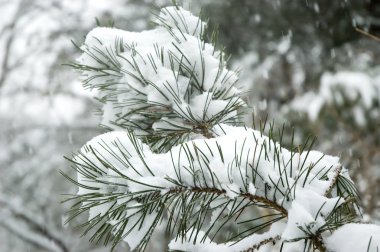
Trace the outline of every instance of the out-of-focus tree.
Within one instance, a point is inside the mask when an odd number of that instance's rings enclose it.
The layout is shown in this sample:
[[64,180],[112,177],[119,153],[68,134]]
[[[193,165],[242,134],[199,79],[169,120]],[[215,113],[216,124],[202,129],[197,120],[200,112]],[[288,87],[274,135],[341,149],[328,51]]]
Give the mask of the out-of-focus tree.
[[146,22],[142,22],[151,14],[152,4],[163,4],[156,1],[117,0],[111,1],[42,0],[38,1],[20,0],[10,1],[0,0],[1,23],[0,28],[0,193],[0,243],[1,251],[108,251],[104,247],[100,250],[78,237],[78,231],[74,230],[74,226],[64,226],[66,207],[60,203],[62,194],[71,188],[58,171],[66,165],[62,155],[68,155],[89,138],[99,133],[98,123],[92,109],[88,109],[87,105],[91,103],[89,93],[84,91],[77,79],[77,75],[62,65],[76,58],[77,50],[69,40],[81,43],[86,32],[97,25],[95,17],[102,26],[115,24],[133,30],[141,30],[146,28]]

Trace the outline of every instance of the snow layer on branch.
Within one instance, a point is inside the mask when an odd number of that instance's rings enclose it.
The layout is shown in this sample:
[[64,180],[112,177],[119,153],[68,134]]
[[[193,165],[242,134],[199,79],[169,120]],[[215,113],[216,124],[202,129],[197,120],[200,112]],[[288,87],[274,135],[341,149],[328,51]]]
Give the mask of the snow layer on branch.
[[[102,193],[124,193],[127,199],[117,202],[116,205],[124,204],[128,207],[124,218],[132,218],[128,225],[133,225],[134,221],[138,221],[140,214],[138,210],[140,203],[133,199],[133,195],[150,195],[153,191],[167,196],[182,191],[200,190],[210,188],[221,195],[225,201],[239,197],[247,196],[264,198],[281,207],[288,216],[288,222],[278,230],[271,230],[282,239],[289,241],[315,233],[326,224],[326,219],[334,209],[344,202],[331,187],[338,175],[349,178],[345,169],[341,167],[337,157],[328,156],[316,151],[297,153],[290,152],[258,131],[246,128],[221,125],[213,129],[218,138],[193,140],[174,147],[167,153],[159,154],[153,153],[148,147],[130,133],[122,132],[112,132],[97,137],[84,146],[76,159],[78,171],[78,182],[85,185],[78,193],[82,195],[96,191]],[[145,237],[157,216],[157,212],[153,212],[144,220],[144,224],[140,229],[136,228],[124,238],[132,248],[137,246],[140,240],[131,242],[131,237]],[[93,216],[106,214],[110,204],[97,207]],[[246,239],[259,239],[255,235]],[[95,173],[93,167],[100,167]],[[210,241],[210,247],[217,246]],[[178,241],[171,244],[175,247]],[[109,223],[117,223],[111,219]]]
[[204,31],[206,27],[206,23],[205,23],[195,16],[190,12],[181,8],[181,7],[170,6],[162,9],[160,13],[154,21],[158,24],[164,26],[169,27],[172,29],[177,29],[181,31],[185,31],[188,34],[196,36],[201,36]]
[[207,237],[202,243],[199,238],[204,236],[204,232],[201,230],[193,243],[194,239],[192,236],[196,233],[192,228],[188,231],[183,242],[179,239],[173,239],[169,245],[169,249],[173,250],[177,250],[191,252],[237,252],[244,251],[250,248],[255,245],[262,243],[260,246],[255,247],[256,249],[263,248],[267,241],[272,243],[274,241],[278,240],[280,236],[286,225],[284,222],[273,223],[270,230],[262,234],[255,234],[243,239],[236,243],[231,242],[224,244],[218,244],[212,241]]
[[[224,244],[215,244],[217,243],[211,241],[208,237],[203,241],[202,242],[200,238],[204,236],[205,235],[203,231],[200,231],[197,233],[197,230],[191,229],[186,233],[185,239],[182,242],[181,238],[173,239],[169,244],[169,249],[172,250],[178,251],[197,252],[212,252],[216,251],[221,252],[229,252],[232,250],[231,249],[228,245]],[[198,237],[193,237],[196,233]],[[195,243],[194,241],[195,238]]]
[[293,240],[298,239],[302,237],[307,237],[307,233],[302,230],[307,230],[315,234],[325,223],[324,217],[329,215],[336,207],[344,203],[344,199],[337,197],[329,199],[324,196],[319,195],[311,190],[305,190],[301,193],[300,193],[292,203],[291,207],[288,214],[288,224],[281,237],[285,240]]
[[238,118],[237,109],[245,104],[237,95],[241,92],[234,85],[238,78],[236,73],[227,69],[223,53],[215,49],[213,45],[205,42],[202,37],[206,24],[197,17],[179,7],[168,7],[161,10],[154,20],[158,25],[155,29],[138,32],[130,32],[112,28],[96,28],[89,33],[82,48],[83,52],[76,66],[83,74],[84,85],[90,88],[100,90],[100,99],[105,102],[103,124],[113,129],[128,128],[136,129],[138,134],[148,135],[156,133],[157,137],[163,137],[162,131],[170,132],[191,132],[200,125],[212,125],[225,122],[235,122]]
[[353,224],[347,224],[343,226],[334,232],[331,236],[326,239],[326,247],[330,250],[336,252],[359,251],[380,251],[380,226],[375,225],[371,224]]
[[[73,160],[79,169],[77,171],[77,180],[84,187],[79,187],[78,194],[81,195],[97,190],[101,193],[107,193],[110,189],[104,185],[100,185],[95,181],[88,178],[91,177],[97,180],[104,179],[110,182],[116,182],[114,176],[121,172],[125,171],[129,167],[128,158],[133,156],[137,156],[136,147],[130,140],[128,133],[115,131],[116,132],[111,132],[100,135],[94,138],[81,148],[80,154],[74,157]],[[96,166],[98,170],[90,172],[85,169],[91,166]],[[150,151],[147,146],[140,143],[140,146],[143,151]],[[113,167],[115,169],[109,169],[109,167]],[[128,141],[125,140],[127,136]]]

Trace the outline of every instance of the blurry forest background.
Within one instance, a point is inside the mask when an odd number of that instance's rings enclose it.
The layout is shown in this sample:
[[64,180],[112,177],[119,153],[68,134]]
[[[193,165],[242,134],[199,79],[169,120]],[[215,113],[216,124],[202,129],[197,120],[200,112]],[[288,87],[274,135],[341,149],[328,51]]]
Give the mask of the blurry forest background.
[[[328,154],[340,156],[343,164],[349,169],[358,187],[362,201],[365,220],[380,223],[380,41],[358,32],[355,27],[378,37],[380,33],[380,0],[302,0],[298,1],[282,0],[253,1],[249,0],[200,1],[185,1],[184,6],[197,14],[202,8],[203,16],[211,20],[211,27],[218,25],[220,42],[231,56],[230,67],[241,69],[240,84],[248,90],[246,97],[252,107],[256,121],[266,116],[280,126],[284,123],[295,127],[295,142],[303,143],[309,135],[319,136],[314,148]],[[99,105],[91,97],[91,92],[83,89],[78,79],[78,74],[68,67],[61,65],[74,60],[80,55],[71,40],[80,45],[88,32],[98,24],[136,31],[147,29],[153,24],[148,21],[156,7],[170,5],[172,1],[158,0],[0,0],[0,236],[0,250],[5,252],[18,251],[109,251],[109,248],[90,244],[87,237],[82,238],[74,223],[63,225],[68,205],[59,203],[67,192],[76,193],[76,188],[62,177],[59,170],[70,173],[69,164],[63,159],[102,131],[96,109]],[[120,245],[115,251],[126,251],[126,246]]]

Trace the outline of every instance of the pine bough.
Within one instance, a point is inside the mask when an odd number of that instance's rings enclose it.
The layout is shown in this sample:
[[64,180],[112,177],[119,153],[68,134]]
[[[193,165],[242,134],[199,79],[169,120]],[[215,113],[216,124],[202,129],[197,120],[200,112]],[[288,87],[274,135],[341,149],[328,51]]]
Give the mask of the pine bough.
[[173,251],[378,251],[380,247],[380,228],[376,225],[353,223],[360,221],[357,192],[345,168],[341,166],[337,157],[328,156],[316,151],[310,151],[310,144],[286,149],[281,146],[282,132],[278,134],[279,142],[274,140],[274,129],[270,129],[269,138],[263,134],[263,128],[256,130],[238,125],[246,105],[240,97],[242,93],[235,85],[238,79],[236,72],[227,69],[224,52],[216,49],[216,33],[208,40],[205,35],[206,23],[179,6],[163,8],[155,18],[156,28],[138,33],[109,28],[96,28],[88,34],[84,44],[80,49],[83,53],[73,66],[81,72],[85,87],[98,90],[98,99],[104,103],[102,124],[111,131],[92,139],[70,160],[77,173],[77,180],[66,177],[79,186],[79,192],[68,200],[75,200],[69,220],[89,211],[89,220],[82,225],[86,233],[95,230],[91,239],[98,242],[112,243],[113,247],[120,241],[126,241],[132,250],[144,250],[157,226],[164,225],[172,240],[168,246]]

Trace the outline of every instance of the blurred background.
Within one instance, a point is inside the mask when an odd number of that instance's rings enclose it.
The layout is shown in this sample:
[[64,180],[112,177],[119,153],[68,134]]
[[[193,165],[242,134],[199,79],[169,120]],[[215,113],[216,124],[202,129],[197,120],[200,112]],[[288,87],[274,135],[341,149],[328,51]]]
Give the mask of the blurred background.
[[[184,1],[184,7],[198,13],[202,9],[203,16],[210,19],[210,27],[219,26],[220,43],[230,55],[230,68],[241,70],[240,85],[249,91],[245,97],[251,106],[256,118],[268,117],[279,125],[285,124],[294,126],[296,142],[301,143],[310,135],[319,136],[314,148],[328,154],[340,156],[342,162],[349,170],[358,187],[362,202],[365,220],[380,223],[380,64],[380,0],[265,0],[261,1],[243,0],[199,1]],[[75,193],[77,189],[60,175],[59,170],[71,174],[68,162],[63,159],[79,149],[84,143],[102,132],[97,109],[100,105],[92,98],[90,92],[83,89],[78,79],[78,73],[63,65],[78,58],[79,54],[71,40],[80,45],[88,32],[98,24],[136,31],[152,28],[152,24],[149,20],[156,8],[168,5],[172,1],[156,0],[0,0],[0,246],[0,252],[25,251],[57,251],[62,252],[109,251],[109,248],[90,244],[87,237],[80,237],[81,232],[75,228],[75,222],[64,226],[68,204],[60,204],[64,193]],[[121,244],[115,251],[128,251],[126,245]],[[154,251],[162,251],[156,247]]]

